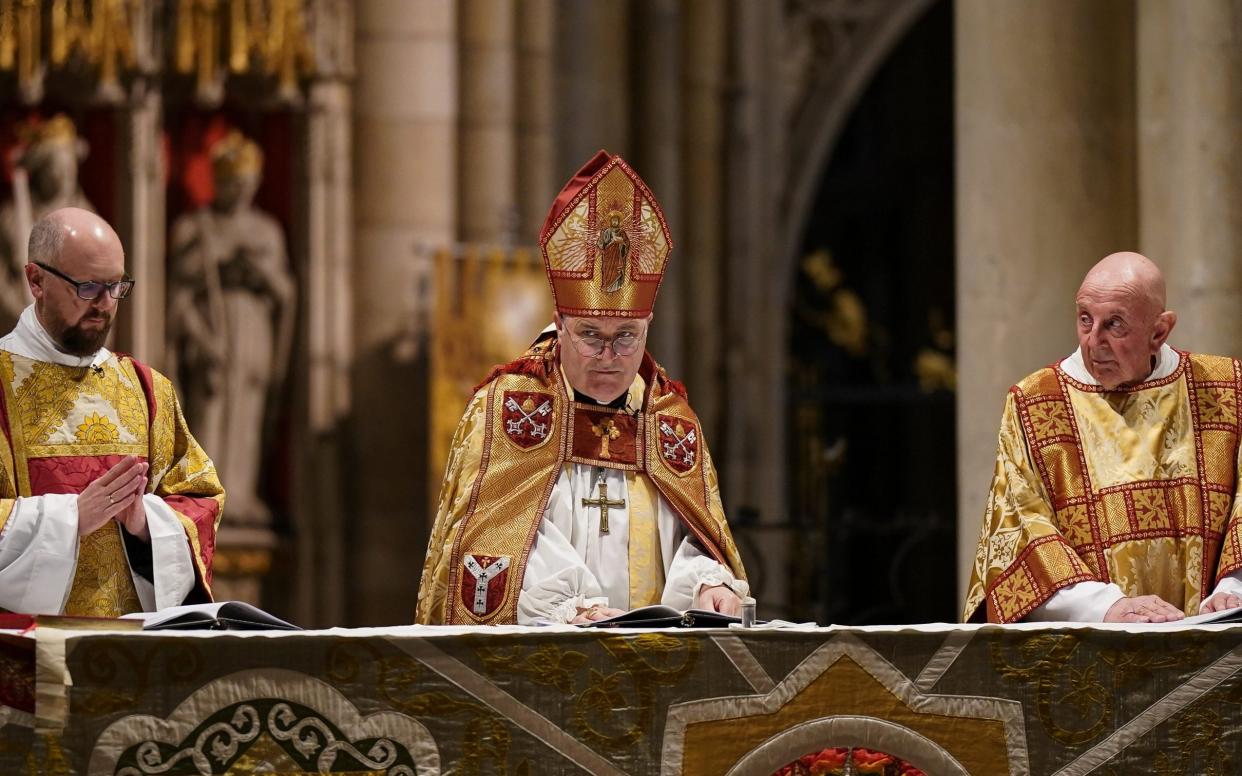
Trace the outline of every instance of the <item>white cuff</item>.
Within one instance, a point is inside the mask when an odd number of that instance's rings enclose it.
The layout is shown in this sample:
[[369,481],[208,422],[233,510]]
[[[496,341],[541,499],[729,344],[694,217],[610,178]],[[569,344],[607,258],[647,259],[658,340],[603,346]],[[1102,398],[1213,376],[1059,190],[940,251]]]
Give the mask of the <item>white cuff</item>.
[[608,599],[603,597],[586,597],[578,595],[565,600],[552,608],[545,618],[548,623],[566,624],[572,621],[577,615],[579,609],[586,609],[596,605],[603,606],[608,606]]
[[[167,607],[181,605],[194,587],[196,576],[194,564],[187,535],[182,523],[172,509],[158,496],[148,494],[142,497],[151,544],[154,585],[154,610],[158,611]],[[144,609],[148,602],[143,600]],[[138,576],[134,575],[137,584]]]
[[1057,591],[1046,601],[1024,618],[1029,621],[1082,622],[1103,622],[1108,610],[1119,600],[1126,597],[1120,587],[1114,583],[1106,583],[1095,581],[1085,581],[1070,585]]
[[700,593],[705,589],[719,586],[723,586],[729,589],[737,595],[739,599],[747,597],[750,591],[747,581],[734,578],[725,574],[717,573],[711,574],[698,580],[693,589],[692,602],[697,605]]
[[15,612],[60,614],[70,593],[75,573],[79,546],[77,496],[73,494],[48,494],[43,496],[18,498],[5,526],[3,539],[0,543],[0,606]]

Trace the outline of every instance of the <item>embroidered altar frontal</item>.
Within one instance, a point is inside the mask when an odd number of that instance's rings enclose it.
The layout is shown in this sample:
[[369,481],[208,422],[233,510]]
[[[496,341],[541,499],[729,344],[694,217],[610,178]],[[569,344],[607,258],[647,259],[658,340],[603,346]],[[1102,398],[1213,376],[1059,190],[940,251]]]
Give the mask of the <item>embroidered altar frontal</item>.
[[930,774],[1237,773],[1242,762],[1242,627],[1150,631],[1013,626],[608,633],[563,629],[413,627],[269,635],[76,633],[40,628],[33,637],[0,636],[0,773],[185,774],[227,773],[478,774],[770,774],[803,755],[838,745],[884,751]]

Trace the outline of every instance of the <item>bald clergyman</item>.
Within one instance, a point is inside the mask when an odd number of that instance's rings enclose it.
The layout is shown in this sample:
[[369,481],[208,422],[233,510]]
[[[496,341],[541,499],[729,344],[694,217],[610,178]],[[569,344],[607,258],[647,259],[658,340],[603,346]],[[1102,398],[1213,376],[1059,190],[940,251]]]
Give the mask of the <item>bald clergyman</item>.
[[1061,362],[1033,373],[1009,390],[1002,419],[995,470],[963,615],[965,620],[1020,621],[1162,622],[1242,605],[1242,501],[1237,497],[1242,367],[1236,359],[1179,352],[1166,343],[1178,317],[1165,308],[1165,281],[1156,265],[1137,253],[1115,253],[1089,270],[1075,297],[1079,348]]

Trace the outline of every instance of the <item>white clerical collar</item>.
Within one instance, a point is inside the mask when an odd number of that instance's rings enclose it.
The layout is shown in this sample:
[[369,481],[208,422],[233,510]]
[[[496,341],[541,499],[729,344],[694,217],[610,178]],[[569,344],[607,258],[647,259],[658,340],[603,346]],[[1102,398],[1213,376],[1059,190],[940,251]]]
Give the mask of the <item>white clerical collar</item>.
[[[646,388],[645,380],[640,374],[636,374],[631,386],[627,391],[624,411],[630,414],[636,414],[641,410]],[[563,365],[558,365],[565,390],[571,398],[576,395],[573,387],[563,369]]]
[[106,347],[89,356],[77,356],[61,351],[39,321],[33,304],[23,310],[15,327],[11,332],[0,339],[0,349],[34,360],[76,367],[98,367],[111,357],[111,353]]
[[[1143,382],[1148,382],[1165,378],[1172,374],[1177,368],[1180,362],[1180,355],[1165,342],[1157,354],[1155,367]],[[1060,362],[1059,366],[1070,378],[1087,385],[1099,385],[1098,381],[1087,371],[1081,352],[1081,348],[1077,348],[1074,353]]]

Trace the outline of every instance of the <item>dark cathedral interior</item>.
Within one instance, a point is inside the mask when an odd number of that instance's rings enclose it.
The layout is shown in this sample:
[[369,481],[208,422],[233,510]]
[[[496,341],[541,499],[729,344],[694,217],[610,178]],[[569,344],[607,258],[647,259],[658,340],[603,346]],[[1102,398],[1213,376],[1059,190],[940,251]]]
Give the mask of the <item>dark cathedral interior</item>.
[[1242,1],[1221,0],[0,0],[0,774],[758,774],[762,776],[1242,772],[1242,280]]

